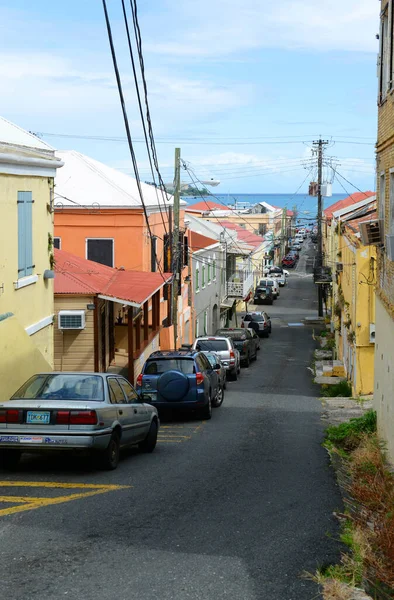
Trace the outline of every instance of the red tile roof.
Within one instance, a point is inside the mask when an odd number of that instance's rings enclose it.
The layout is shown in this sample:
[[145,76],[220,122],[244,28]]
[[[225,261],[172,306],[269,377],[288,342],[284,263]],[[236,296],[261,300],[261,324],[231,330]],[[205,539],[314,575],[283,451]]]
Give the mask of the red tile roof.
[[216,240],[190,230],[190,248],[195,251],[206,248],[219,242]]
[[253,233],[245,229],[239,225],[231,222],[226,221],[222,221],[217,224],[223,227],[234,230],[236,231],[239,239],[244,242],[256,248],[260,246],[264,241],[264,237]]
[[172,278],[172,274],[166,273],[163,276],[159,273],[120,270],[106,266],[96,262],[84,259],[62,250],[55,249],[55,294],[86,295],[94,294],[118,299],[126,303],[132,303],[139,306],[147,300],[159,289]]
[[205,201],[201,201],[191,205],[185,207],[185,210],[206,211],[217,209],[226,210],[230,210],[230,207],[228,207],[223,204],[218,203],[213,201],[207,201],[209,200]]
[[324,213],[327,219],[332,219],[333,213],[337,211],[357,203],[367,198],[375,195],[375,192],[371,191],[367,191],[365,192],[357,192],[351,195],[344,199],[338,201],[325,209]]

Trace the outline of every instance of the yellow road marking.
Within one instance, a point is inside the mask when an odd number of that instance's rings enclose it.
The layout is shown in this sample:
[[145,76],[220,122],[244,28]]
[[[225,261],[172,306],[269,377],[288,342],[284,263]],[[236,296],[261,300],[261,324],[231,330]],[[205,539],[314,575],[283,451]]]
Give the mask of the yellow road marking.
[[115,485],[89,484],[68,483],[46,482],[0,481],[0,487],[34,487],[66,489],[77,489],[92,490],[52,498],[21,496],[0,496],[0,502],[19,503],[19,506],[15,506],[3,509],[0,509],[0,516],[5,516],[28,510],[32,510],[48,506],[85,498],[100,494],[109,493],[107,492],[123,489],[128,489],[133,486]]

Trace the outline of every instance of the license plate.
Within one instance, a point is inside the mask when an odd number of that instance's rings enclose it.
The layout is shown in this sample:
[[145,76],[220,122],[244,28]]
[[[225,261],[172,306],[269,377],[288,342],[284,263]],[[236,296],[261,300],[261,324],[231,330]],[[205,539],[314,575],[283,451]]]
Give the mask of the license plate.
[[20,436],[19,440],[21,444],[22,443],[28,443],[35,444],[39,443],[39,444],[43,443],[43,439],[42,437],[34,436]]
[[157,400],[156,395],[156,393],[144,393],[144,398],[145,396],[147,400],[154,402]]
[[50,412],[46,412],[28,411],[27,414],[26,422],[32,424],[49,424],[50,422]]

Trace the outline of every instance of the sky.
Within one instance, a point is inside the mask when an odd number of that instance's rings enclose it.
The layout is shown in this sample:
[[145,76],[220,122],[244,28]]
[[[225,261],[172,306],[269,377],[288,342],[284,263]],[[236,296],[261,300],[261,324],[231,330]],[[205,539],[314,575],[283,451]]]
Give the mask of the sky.
[[[166,183],[173,180],[174,148],[180,146],[183,159],[199,180],[214,178],[221,181],[215,193],[284,193],[305,192],[309,181],[316,177],[311,160],[311,145],[320,135],[330,142],[326,150],[327,161],[340,173],[334,181],[334,192],[375,189],[374,144],[376,138],[377,98],[376,62],[379,4],[370,0],[249,0],[245,3],[233,0],[137,0],[150,110],[161,172]],[[90,136],[125,138],[125,131],[108,40],[101,0],[70,0],[50,3],[46,0],[0,0],[0,71],[1,81],[0,114],[21,127],[39,134],[55,148],[76,150],[132,175],[131,160],[127,144],[121,141],[83,139]],[[107,1],[133,140],[141,140],[142,134],[120,0]],[[142,180],[152,180],[145,145],[136,141],[135,147]],[[323,176],[329,180],[333,177],[333,169],[327,165]],[[189,175],[185,170],[181,181],[190,183]]]

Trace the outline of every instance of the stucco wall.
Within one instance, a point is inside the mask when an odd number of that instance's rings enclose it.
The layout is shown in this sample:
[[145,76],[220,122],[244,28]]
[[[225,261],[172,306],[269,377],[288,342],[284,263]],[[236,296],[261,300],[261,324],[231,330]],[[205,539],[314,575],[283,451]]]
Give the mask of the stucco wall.
[[379,433],[386,442],[391,462],[394,463],[394,401],[393,397],[394,389],[394,322],[387,312],[381,301],[377,298],[376,305],[376,333],[375,356],[375,376],[374,407],[377,412]]

